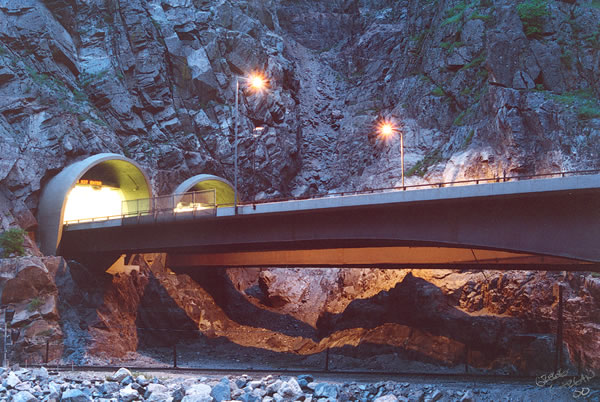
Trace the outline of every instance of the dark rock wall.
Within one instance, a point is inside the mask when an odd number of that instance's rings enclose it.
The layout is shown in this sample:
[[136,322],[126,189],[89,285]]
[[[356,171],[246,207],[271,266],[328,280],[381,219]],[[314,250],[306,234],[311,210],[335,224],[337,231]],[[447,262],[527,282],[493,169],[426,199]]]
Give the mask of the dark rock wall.
[[[507,1],[305,1],[50,1],[28,0],[24,2],[4,2],[0,8],[0,148],[0,191],[13,210],[23,205],[35,214],[40,189],[49,178],[72,161],[97,152],[116,152],[131,157],[150,169],[157,193],[165,193],[194,173],[213,173],[232,179],[234,77],[255,70],[265,71],[271,82],[268,93],[253,94],[242,85],[240,143],[240,185],[243,199],[301,195],[327,191],[398,185],[400,173],[398,139],[383,144],[376,136],[377,120],[392,117],[405,134],[407,183],[598,167],[599,125],[598,83],[600,76],[598,9],[591,0],[573,3],[550,0],[538,34],[527,37],[515,2]],[[8,214],[2,217],[2,227],[16,223],[16,219]],[[255,126],[267,127],[257,138],[251,134]]]

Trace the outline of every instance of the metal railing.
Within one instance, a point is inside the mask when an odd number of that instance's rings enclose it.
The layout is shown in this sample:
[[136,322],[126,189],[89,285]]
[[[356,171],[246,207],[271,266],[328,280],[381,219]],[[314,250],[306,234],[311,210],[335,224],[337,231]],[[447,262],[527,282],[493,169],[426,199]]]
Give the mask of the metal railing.
[[[488,178],[483,178],[469,179],[446,182],[441,182],[425,183],[393,187],[387,187],[359,190],[354,190],[339,192],[316,193],[304,196],[288,198],[280,197],[254,201],[238,202],[238,205],[254,205],[277,202],[325,198],[353,195],[369,194],[394,191],[404,191],[418,189],[447,187],[469,185],[475,185],[487,183],[496,183],[536,179],[541,178],[557,178],[570,176],[583,175],[600,174],[600,169],[591,169],[589,170],[581,170],[536,174],[512,176],[499,176]],[[226,205],[233,206],[233,203]]]
[[[200,211],[205,211],[202,215],[206,215],[206,211],[212,210],[212,215],[216,214],[216,207],[233,206],[233,203],[216,204],[216,189],[157,197],[123,201],[121,215],[106,216],[64,221],[65,225],[81,223],[94,222],[152,215],[187,213],[196,214]],[[600,174],[600,169],[591,169],[589,170],[582,170],[511,176],[499,176],[487,178],[481,178],[444,182],[425,183],[394,187],[388,187],[338,192],[320,193],[291,198],[273,198],[257,201],[238,202],[238,205],[254,205],[278,202],[325,198],[378,193],[394,191],[404,191],[418,189],[450,187],[454,186],[473,185],[528,180],[540,178],[554,178],[581,175]]]
[[180,215],[205,216],[214,216],[216,213],[216,190],[214,189],[156,197],[122,201],[121,210],[121,214],[117,215],[83,218],[65,221],[64,225],[104,221],[117,219],[138,218],[149,216],[156,218],[167,215],[171,216]]

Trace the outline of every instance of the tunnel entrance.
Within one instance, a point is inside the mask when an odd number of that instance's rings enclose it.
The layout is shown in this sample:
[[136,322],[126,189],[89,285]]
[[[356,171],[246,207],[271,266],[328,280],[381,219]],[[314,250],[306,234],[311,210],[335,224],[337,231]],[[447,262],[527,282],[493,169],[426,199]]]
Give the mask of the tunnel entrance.
[[176,197],[176,201],[177,208],[193,208],[195,205],[201,208],[203,204],[210,204],[220,207],[233,206],[234,202],[234,189],[232,184],[227,180],[217,176],[206,174],[201,174],[192,177],[186,180],[177,187],[173,193]]
[[54,255],[59,249],[64,223],[86,220],[100,220],[128,213],[127,206],[127,200],[149,199],[153,197],[149,180],[142,168],[134,161],[120,155],[106,153],[92,156],[69,165],[47,183],[43,190],[40,200],[38,214],[40,246],[45,255]]

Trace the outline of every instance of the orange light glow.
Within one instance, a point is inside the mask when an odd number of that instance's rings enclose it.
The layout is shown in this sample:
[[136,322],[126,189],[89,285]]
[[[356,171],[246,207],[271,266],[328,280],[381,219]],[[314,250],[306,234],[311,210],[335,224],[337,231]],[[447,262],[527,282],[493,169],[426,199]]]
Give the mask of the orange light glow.
[[252,89],[256,91],[261,91],[267,88],[267,81],[265,77],[261,74],[257,73],[252,73],[248,78],[249,87]]
[[380,137],[386,140],[391,139],[391,137],[395,134],[393,133],[397,130],[394,124],[388,121],[383,121],[379,124],[378,128],[379,134]]

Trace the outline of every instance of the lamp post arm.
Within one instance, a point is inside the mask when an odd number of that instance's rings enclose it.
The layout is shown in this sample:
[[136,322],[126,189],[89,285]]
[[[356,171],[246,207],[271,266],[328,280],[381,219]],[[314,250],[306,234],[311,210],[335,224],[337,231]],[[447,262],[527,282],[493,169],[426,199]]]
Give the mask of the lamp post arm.
[[400,139],[401,157],[401,161],[402,181],[402,187],[406,186],[405,185],[404,178],[404,154],[403,135],[402,130],[398,130],[400,131]]

